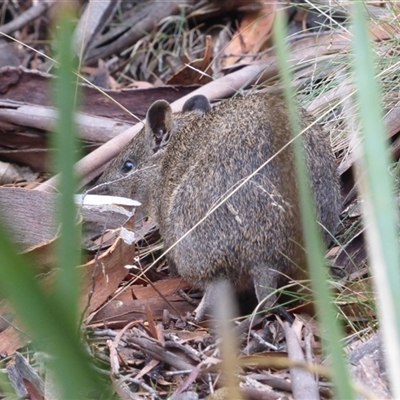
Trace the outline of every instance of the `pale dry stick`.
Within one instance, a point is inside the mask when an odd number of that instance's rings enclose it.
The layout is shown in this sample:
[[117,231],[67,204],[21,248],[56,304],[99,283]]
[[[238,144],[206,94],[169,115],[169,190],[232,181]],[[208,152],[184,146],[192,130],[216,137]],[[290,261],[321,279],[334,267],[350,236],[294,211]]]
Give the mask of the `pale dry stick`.
[[[51,107],[31,105],[27,105],[26,102],[20,102],[5,100],[0,100],[0,121],[26,127],[34,128],[45,131],[52,131],[58,120],[58,112]],[[109,118],[76,112],[75,115],[75,123],[79,132],[79,137],[85,140],[94,142],[99,141],[105,141],[109,140],[130,127],[129,123]]]
[[[306,398],[310,400],[319,400],[320,398],[317,384],[312,373],[303,369],[295,367],[289,367],[290,373],[293,397],[297,399]],[[286,321],[283,324],[288,350],[288,355],[291,360],[295,360],[299,362],[305,362],[304,356],[299,339],[294,331]]]
[[220,340],[219,346],[222,361],[221,366],[224,381],[226,381],[226,387],[228,391],[227,397],[233,399],[243,399],[239,390],[239,384],[238,373],[239,369],[237,357],[239,353],[238,344],[238,339],[231,325],[233,319],[236,312],[236,305],[234,300],[233,287],[228,281],[222,281],[219,285],[219,300],[216,304],[215,309],[215,315],[218,321],[217,329]]

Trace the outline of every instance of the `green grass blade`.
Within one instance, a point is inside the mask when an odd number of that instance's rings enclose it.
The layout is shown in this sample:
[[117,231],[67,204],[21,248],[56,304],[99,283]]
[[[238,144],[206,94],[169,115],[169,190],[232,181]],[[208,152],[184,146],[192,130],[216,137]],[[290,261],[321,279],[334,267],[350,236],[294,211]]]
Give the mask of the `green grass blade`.
[[386,346],[386,359],[391,385],[393,397],[400,398],[400,381],[398,377],[398,363],[400,356],[400,260],[398,241],[398,215],[394,197],[394,183],[389,171],[390,162],[387,138],[380,105],[380,94],[374,71],[374,62],[371,51],[363,13],[363,2],[354,2],[353,7],[354,15],[353,19],[355,40],[353,48],[354,58],[354,79],[357,89],[357,97],[360,113],[360,118],[362,141],[362,156],[360,160],[360,189],[363,199],[362,203],[364,218],[366,225],[366,236],[369,246],[369,259],[375,286],[378,293],[377,302],[383,342]]
[[59,205],[59,211],[61,227],[60,237],[56,247],[59,271],[55,285],[55,295],[64,300],[67,306],[65,310],[71,323],[78,323],[78,317],[79,279],[77,267],[80,263],[80,237],[77,222],[77,212],[73,197],[77,187],[77,180],[74,170],[74,164],[78,160],[76,127],[74,120],[74,114],[76,99],[77,77],[72,73],[77,63],[72,50],[72,40],[74,28],[72,12],[69,7],[60,5],[57,23],[58,27],[58,35],[56,39],[59,65],[58,76],[54,89],[55,103],[59,111],[58,121],[53,137],[53,144],[57,151],[53,161],[56,172],[60,172],[59,189],[61,193]]
[[[323,244],[316,221],[315,206],[308,177],[303,148],[300,139],[295,139],[294,148],[302,216],[302,221],[312,287],[316,303],[318,317],[323,334],[325,352],[330,356],[332,368],[332,379],[335,387],[336,399],[353,399],[354,395],[351,385],[350,377],[341,342],[342,334],[340,325],[337,321],[330,288],[328,284],[328,275],[324,257]],[[277,12],[274,30],[275,42],[277,46],[277,57],[286,100],[289,112],[290,123],[293,135],[297,136],[300,131],[298,120],[298,115],[294,101],[294,95],[291,83],[291,76],[288,63],[288,52],[286,44],[285,21],[282,12]]]

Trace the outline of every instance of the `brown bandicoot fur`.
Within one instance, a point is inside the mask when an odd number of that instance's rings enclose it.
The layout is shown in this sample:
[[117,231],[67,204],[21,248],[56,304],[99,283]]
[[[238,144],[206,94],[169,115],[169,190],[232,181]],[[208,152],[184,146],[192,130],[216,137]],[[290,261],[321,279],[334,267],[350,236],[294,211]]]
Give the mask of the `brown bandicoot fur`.
[[[172,114],[170,105],[164,100],[157,101],[148,109],[146,126],[116,158],[103,174],[99,182],[104,184],[98,192],[132,198],[141,202],[143,207],[158,224],[167,249],[179,241],[167,255],[171,263],[185,280],[197,287],[205,290],[205,295],[196,319],[202,319],[216,301],[219,280],[229,280],[239,291],[247,289],[253,285],[259,302],[267,297],[264,308],[271,307],[275,300],[274,290],[289,280],[305,278],[306,265],[292,145],[279,153],[235,193],[214,210],[209,212],[259,167],[278,152],[291,140],[288,113],[284,102],[280,97],[259,93],[231,99],[213,108],[204,96],[195,96],[188,100],[180,113]],[[336,164],[331,148],[329,136],[315,123],[302,136],[303,144],[317,211],[318,220],[327,231],[334,232],[338,222],[341,200]],[[304,110],[300,110],[300,123],[302,131],[314,121]],[[207,215],[206,219],[180,241],[189,230]],[[327,242],[329,235],[324,232],[324,237]]]

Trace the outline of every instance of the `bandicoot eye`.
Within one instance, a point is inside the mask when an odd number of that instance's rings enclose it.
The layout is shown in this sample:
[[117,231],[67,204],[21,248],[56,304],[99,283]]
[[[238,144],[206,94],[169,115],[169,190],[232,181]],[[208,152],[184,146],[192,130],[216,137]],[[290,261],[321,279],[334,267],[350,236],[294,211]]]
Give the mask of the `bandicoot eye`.
[[126,160],[122,166],[121,171],[126,174],[127,173],[131,172],[134,168],[134,163],[130,160]]

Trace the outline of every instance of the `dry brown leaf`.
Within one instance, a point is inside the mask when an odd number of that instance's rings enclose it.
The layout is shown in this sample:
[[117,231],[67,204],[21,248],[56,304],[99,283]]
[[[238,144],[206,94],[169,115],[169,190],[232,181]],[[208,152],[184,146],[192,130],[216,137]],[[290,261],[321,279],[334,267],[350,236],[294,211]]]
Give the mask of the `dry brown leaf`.
[[[149,285],[145,287],[141,286],[137,287],[132,285],[132,291],[134,294],[135,298],[144,300],[150,298],[159,297],[157,290],[165,296],[171,296],[177,293],[178,289],[187,290],[190,286],[181,278],[172,278],[158,281],[153,284],[156,289]],[[127,294],[121,293],[116,299],[122,300]]]
[[[224,52],[226,57],[225,66],[237,63],[241,58],[243,54],[255,54],[261,50],[271,36],[271,31],[275,13],[277,6],[277,2],[266,2],[261,10],[254,12],[250,12],[245,14],[236,33]],[[245,61],[249,61],[247,57]]]
[[167,80],[166,84],[171,85],[178,85],[205,84],[211,81],[212,71],[210,67],[212,52],[211,46],[212,42],[211,36],[207,34],[206,39],[206,43],[205,54],[202,59],[198,59],[191,61],[187,61],[185,65],[176,73],[169,79]]
[[378,42],[386,40],[392,39],[397,32],[398,34],[398,27],[391,24],[387,22],[382,22],[378,24],[374,22],[370,22],[369,25],[369,31],[372,36],[373,40]]

